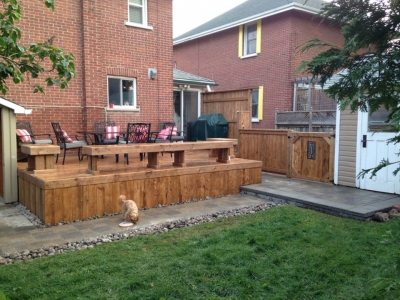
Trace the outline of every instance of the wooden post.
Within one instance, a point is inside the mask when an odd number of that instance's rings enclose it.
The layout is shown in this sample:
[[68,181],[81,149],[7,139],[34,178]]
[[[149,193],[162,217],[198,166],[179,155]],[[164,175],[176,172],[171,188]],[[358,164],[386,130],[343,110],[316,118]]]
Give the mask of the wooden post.
[[185,161],[185,155],[184,151],[175,151],[174,154],[174,159],[173,166],[180,167],[184,167],[186,166]]
[[[240,140],[240,129],[251,129],[251,118],[252,120],[251,112],[249,111],[238,111],[237,113],[237,117],[238,123],[237,121],[238,126],[238,130],[237,128],[238,133],[237,138],[239,142]],[[240,146],[238,141],[237,150],[238,148],[238,154],[237,152],[236,157],[240,157],[240,153],[239,152]]]
[[60,153],[60,147],[54,145],[31,144],[27,145],[21,145],[21,152],[27,154],[28,154],[28,171],[50,170],[54,169],[54,155]]

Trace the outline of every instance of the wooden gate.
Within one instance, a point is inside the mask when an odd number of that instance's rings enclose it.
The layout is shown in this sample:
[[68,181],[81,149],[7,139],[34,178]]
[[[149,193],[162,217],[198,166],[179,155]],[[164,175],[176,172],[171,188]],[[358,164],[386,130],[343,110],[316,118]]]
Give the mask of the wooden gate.
[[290,178],[298,178],[324,182],[329,182],[333,181],[334,161],[334,147],[335,139],[333,133],[316,133],[308,132],[306,133],[290,131],[288,134],[288,158],[286,176]]
[[333,133],[296,132],[287,130],[275,130],[252,129],[248,130],[239,130],[239,154],[241,158],[256,160],[262,161],[262,171],[284,174],[288,177],[312,180],[314,181],[329,182],[333,181],[334,159],[334,147],[335,141]]

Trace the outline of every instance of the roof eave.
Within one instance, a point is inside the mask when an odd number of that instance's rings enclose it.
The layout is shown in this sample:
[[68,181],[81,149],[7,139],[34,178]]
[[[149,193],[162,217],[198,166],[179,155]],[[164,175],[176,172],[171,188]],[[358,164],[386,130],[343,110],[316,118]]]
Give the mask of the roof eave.
[[174,79],[173,82],[175,84],[190,84],[199,85],[208,86],[206,85],[213,86],[218,86],[218,84],[214,82],[201,81],[191,80]]
[[27,109],[17,104],[5,99],[0,97],[0,105],[4,106],[14,111],[15,114],[30,114],[32,113],[32,109]]
[[297,3],[292,3],[287,5],[265,12],[243,19],[218,27],[190,36],[181,39],[173,42],[173,45],[177,45],[196,39],[213,34],[219,32],[245,24],[251,22],[264,18],[274,15],[288,11],[293,9],[294,10],[302,11],[308,13],[314,14],[319,13],[319,9],[307,6],[302,5]]

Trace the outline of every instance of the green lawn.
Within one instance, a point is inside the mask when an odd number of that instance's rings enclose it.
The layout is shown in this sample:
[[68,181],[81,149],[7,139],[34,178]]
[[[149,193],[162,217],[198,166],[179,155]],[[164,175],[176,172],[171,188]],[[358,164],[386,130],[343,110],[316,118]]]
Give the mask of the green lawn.
[[[386,223],[364,222],[341,218],[291,206],[283,206],[250,215],[231,218],[187,228],[174,230],[164,234],[138,237],[102,245],[95,248],[37,259],[22,263],[0,266],[0,290],[10,299],[400,299],[399,285],[393,285],[392,290],[378,292],[371,290],[376,278],[387,278],[389,283],[399,283],[397,267],[400,249],[400,217]],[[395,237],[385,237],[391,231]]]

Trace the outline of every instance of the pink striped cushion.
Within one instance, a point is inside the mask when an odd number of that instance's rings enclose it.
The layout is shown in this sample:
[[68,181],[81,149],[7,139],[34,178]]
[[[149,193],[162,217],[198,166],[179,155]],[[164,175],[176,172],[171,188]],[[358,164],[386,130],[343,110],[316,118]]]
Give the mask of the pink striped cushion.
[[64,130],[62,130],[62,134],[64,139],[66,143],[73,143],[73,141]]
[[[172,129],[172,134],[170,135],[174,136],[177,136],[177,126],[174,126]],[[170,131],[171,130],[171,126],[167,126],[166,129],[168,129]],[[169,132],[168,133],[169,135]]]
[[167,139],[170,133],[170,128],[164,128],[166,129],[162,129],[158,134],[157,138],[162,139]]
[[105,128],[106,136],[105,134],[105,139],[113,139],[117,138],[120,134],[120,126],[106,126]]
[[28,131],[24,129],[16,129],[16,132],[21,142],[31,142],[32,140],[30,135]]
[[175,126],[173,127],[172,136],[177,136],[177,126]]

